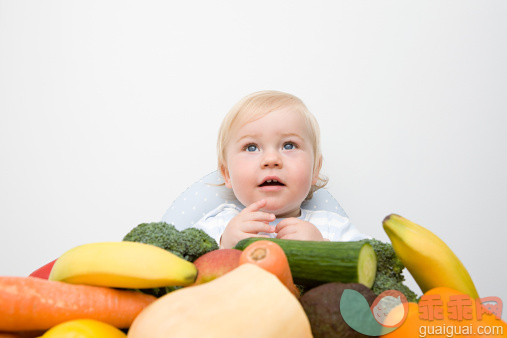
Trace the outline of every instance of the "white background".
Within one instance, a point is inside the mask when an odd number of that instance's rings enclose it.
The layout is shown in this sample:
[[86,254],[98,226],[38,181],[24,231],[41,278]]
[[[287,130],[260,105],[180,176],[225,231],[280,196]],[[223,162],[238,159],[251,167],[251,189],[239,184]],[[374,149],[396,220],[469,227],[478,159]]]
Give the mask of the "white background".
[[[396,212],[432,230],[451,247],[470,272],[481,296],[498,296],[507,302],[505,251],[506,238],[504,204],[507,200],[506,122],[507,90],[507,2],[503,1],[312,1],[260,1],[250,2],[228,1],[0,1],[0,275],[26,275],[76,245],[92,242],[120,240],[133,227],[141,222],[158,221],[178,193],[216,167],[216,136],[221,119],[238,99],[256,90],[275,89],[299,95],[321,123],[325,172],[330,178],[329,189],[361,231],[387,241],[381,222],[386,215]],[[412,279],[409,283],[420,294]]]

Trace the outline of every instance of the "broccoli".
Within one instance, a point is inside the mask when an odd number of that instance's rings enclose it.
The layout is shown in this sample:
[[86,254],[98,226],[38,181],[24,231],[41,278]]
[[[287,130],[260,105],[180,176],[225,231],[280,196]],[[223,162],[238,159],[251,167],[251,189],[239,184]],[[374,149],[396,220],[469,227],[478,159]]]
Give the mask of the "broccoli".
[[172,224],[168,224],[164,222],[156,222],[152,223],[144,223],[140,224],[131,230],[122,240],[125,241],[137,242],[154,245],[171,252],[179,257],[184,258],[184,254],[186,246],[180,239],[180,232]]
[[205,232],[203,230],[194,228],[188,228],[180,231],[180,237],[186,248],[184,254],[184,258],[192,262],[196,260],[197,258],[210,251],[217,250],[218,248],[217,242]]
[[403,283],[405,279],[402,272],[405,267],[401,261],[396,255],[390,243],[385,243],[375,239],[367,240],[372,246],[377,256],[377,270],[375,280],[371,290],[377,295],[387,290],[396,290],[402,292],[409,302],[417,302],[417,295],[405,285]]
[[166,294],[171,292],[182,288],[182,286],[165,286],[167,287],[162,287],[143,289],[130,289],[136,291],[137,291],[154,296],[157,298],[164,296]]
[[152,223],[144,223],[140,224],[131,230],[122,240],[125,241],[139,242],[154,245],[169,251],[182,258],[192,262],[202,255],[210,251],[218,249],[216,241],[202,230],[194,228],[189,228],[179,232],[173,225],[163,222],[154,222]]

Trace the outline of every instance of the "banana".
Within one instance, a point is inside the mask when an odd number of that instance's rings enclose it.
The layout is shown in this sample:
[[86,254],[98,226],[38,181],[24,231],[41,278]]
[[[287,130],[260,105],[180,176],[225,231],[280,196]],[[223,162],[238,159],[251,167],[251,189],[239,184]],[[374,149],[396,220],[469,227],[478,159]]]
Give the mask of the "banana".
[[429,230],[402,217],[392,213],[383,220],[383,227],[390,239],[395,252],[414,278],[421,289],[423,293],[435,287],[448,287],[467,294],[475,299],[479,297],[478,293],[470,276],[465,267],[453,252],[442,240]]
[[195,265],[157,246],[142,243],[126,241],[122,242],[104,242],[84,244],[70,249],[57,259],[50,273],[49,280],[62,281],[70,283],[122,288],[151,288],[167,286],[185,286],[194,282],[197,272]]

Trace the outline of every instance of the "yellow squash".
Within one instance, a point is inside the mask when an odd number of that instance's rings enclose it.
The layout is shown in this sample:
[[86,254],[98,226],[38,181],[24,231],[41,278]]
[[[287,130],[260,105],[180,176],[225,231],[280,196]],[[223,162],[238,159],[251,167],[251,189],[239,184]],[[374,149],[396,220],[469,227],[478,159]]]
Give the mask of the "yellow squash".
[[272,274],[252,264],[243,264],[232,271],[210,282],[177,290],[160,298],[143,310],[134,321],[128,333],[128,338],[197,337],[241,337],[284,338],[312,337],[310,323],[301,305],[294,295]]

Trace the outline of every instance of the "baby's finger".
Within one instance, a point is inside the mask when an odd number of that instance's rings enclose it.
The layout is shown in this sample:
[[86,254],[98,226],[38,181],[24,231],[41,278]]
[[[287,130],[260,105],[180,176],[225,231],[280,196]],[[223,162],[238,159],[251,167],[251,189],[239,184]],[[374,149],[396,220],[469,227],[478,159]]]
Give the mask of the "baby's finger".
[[288,218],[281,221],[276,225],[275,232],[279,232],[280,231],[284,228],[290,225],[296,224],[299,220],[300,219],[295,218]]
[[266,235],[251,234],[247,234],[244,236],[250,238],[255,237],[270,238],[270,236]]
[[247,214],[245,214],[244,219],[245,220],[255,221],[270,222],[275,220],[276,216],[273,214],[260,211],[255,211],[257,212],[251,212]]
[[282,236],[278,236],[275,238],[280,239],[286,239],[295,240],[300,239],[297,235],[296,237],[296,233],[289,233],[291,234],[287,234]]
[[288,235],[290,235],[296,233],[297,231],[296,227],[292,227],[288,226],[289,227],[284,227],[284,228],[278,231],[275,230],[276,233],[277,231],[277,238],[284,238]]
[[259,210],[266,205],[267,201],[264,199],[262,199],[258,201],[251,204],[242,210],[241,213],[245,213],[254,212]]
[[252,221],[244,223],[245,227],[243,229],[244,232],[249,233],[255,233],[255,234],[260,232],[273,233],[275,228],[276,227],[267,224],[263,222],[253,221]]

